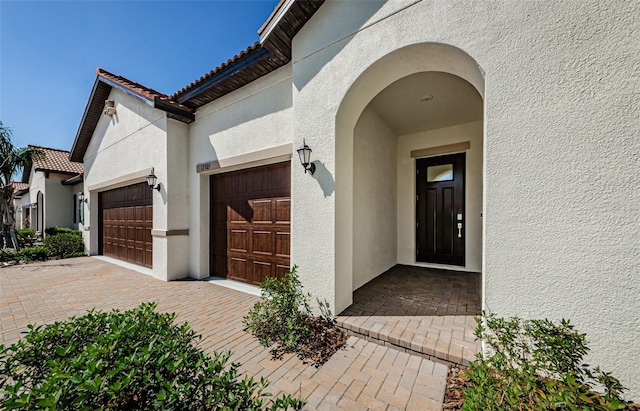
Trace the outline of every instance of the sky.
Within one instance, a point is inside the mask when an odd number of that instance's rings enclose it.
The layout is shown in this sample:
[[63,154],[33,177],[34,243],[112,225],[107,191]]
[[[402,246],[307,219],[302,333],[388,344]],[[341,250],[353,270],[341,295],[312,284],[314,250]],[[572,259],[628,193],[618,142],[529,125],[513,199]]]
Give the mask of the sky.
[[180,1],[30,1],[26,0],[14,1],[0,0],[0,121],[12,130],[14,145],[23,147],[29,144],[70,150],[76,134],[96,76],[96,68],[100,67],[163,93],[172,94],[232,57],[258,40],[257,31],[273,10],[278,0]]

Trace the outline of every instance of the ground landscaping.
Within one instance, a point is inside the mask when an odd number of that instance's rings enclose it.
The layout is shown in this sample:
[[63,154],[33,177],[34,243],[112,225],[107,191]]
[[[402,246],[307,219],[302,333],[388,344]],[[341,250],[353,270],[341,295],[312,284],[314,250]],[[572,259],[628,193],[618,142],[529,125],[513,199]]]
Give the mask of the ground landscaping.
[[19,248],[0,248],[0,262],[3,266],[18,264],[22,262],[41,261],[60,258],[78,257],[84,255],[84,247],[81,231],[57,227],[53,227],[45,230],[45,235],[43,239],[35,230],[29,228],[25,229],[17,230],[17,236]]

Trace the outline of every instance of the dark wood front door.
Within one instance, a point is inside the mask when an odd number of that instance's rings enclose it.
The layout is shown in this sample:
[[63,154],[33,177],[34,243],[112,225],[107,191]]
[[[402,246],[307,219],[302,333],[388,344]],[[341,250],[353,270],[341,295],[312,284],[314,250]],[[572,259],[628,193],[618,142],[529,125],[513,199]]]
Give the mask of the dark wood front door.
[[465,188],[465,153],[460,153],[442,156],[425,158],[416,160],[416,191],[417,195],[416,204],[416,261],[421,262],[445,264],[465,266],[465,202],[464,198]]
[[104,255],[113,257],[140,265],[152,267],[152,239],[151,232],[153,224],[153,213],[152,198],[153,190],[145,183],[133,185],[99,193],[99,253]]
[[210,176],[211,208],[211,275],[223,277],[252,284],[259,284],[267,276],[279,278],[289,270],[290,258],[290,163],[272,165]]

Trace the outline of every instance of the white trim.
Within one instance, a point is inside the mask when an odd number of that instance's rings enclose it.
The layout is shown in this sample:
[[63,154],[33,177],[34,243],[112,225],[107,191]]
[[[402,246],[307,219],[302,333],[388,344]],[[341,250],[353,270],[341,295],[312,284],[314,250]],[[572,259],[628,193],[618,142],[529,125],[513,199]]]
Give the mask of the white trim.
[[146,168],[136,172],[127,174],[119,177],[108,180],[88,186],[88,191],[105,191],[111,189],[123,187],[137,183],[146,181],[146,176],[152,172],[153,168]]
[[111,264],[112,264],[134,271],[153,277],[153,273],[152,269],[134,264],[120,260],[114,258],[101,255],[96,255],[91,257]]
[[203,280],[216,285],[257,296],[261,296],[260,292],[259,287],[252,285],[223,278],[223,277],[212,276],[203,279]]
[[225,158],[198,164],[196,167],[196,172],[205,175],[233,171],[241,169],[289,161],[291,160],[293,151],[293,144],[289,143],[283,145]]
[[288,11],[295,2],[295,0],[286,0],[284,4],[281,6],[276,14],[269,22],[263,31],[260,37],[260,42],[262,46],[267,39],[267,38],[283,17]]

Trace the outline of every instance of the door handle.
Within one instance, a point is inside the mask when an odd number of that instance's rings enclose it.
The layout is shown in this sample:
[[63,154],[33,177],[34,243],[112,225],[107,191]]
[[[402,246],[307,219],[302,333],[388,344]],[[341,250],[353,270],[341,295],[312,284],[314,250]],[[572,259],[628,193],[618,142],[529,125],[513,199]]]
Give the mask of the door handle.
[[462,236],[461,231],[462,227],[462,223],[457,223],[458,233],[458,237],[461,238]]

